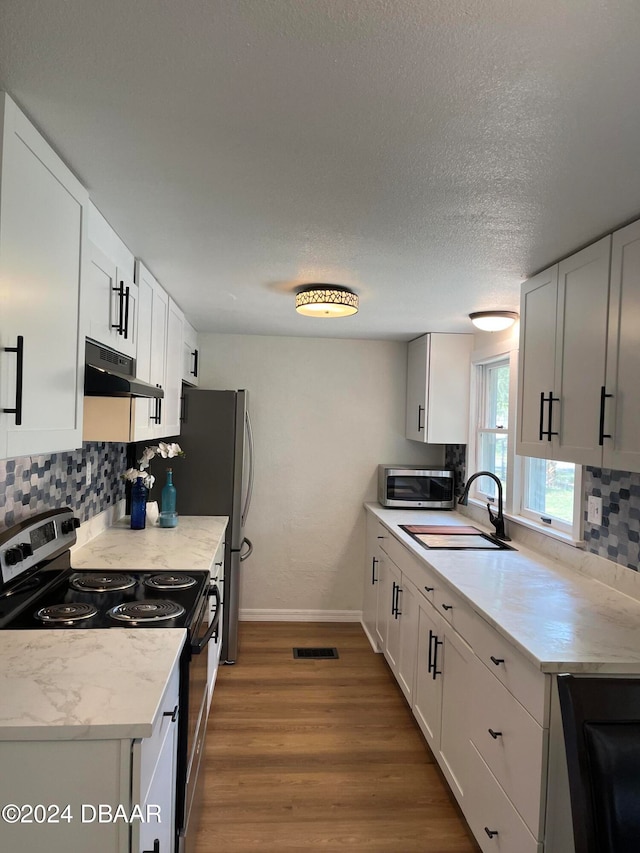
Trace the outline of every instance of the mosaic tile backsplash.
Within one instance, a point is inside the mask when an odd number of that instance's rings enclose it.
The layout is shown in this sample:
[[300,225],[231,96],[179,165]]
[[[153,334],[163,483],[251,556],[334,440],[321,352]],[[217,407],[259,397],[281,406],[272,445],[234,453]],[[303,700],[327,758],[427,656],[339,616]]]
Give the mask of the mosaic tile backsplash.
[[466,477],[466,445],[445,445],[445,469],[454,469],[455,477],[455,493],[457,498],[462,495]]
[[[0,460],[0,530],[6,529],[22,519],[39,511],[67,506],[72,508],[81,521],[86,521],[125,497],[125,484],[121,477],[127,466],[127,444],[105,443],[85,443],[79,450],[4,460]],[[91,483],[87,484],[87,462],[91,463],[92,474]]]
[[[589,551],[632,569],[638,572],[640,560],[640,474],[590,467],[586,467],[583,472],[584,502],[583,510],[584,526],[584,538]],[[602,496],[602,526],[593,526],[587,522],[587,499],[589,495]]]

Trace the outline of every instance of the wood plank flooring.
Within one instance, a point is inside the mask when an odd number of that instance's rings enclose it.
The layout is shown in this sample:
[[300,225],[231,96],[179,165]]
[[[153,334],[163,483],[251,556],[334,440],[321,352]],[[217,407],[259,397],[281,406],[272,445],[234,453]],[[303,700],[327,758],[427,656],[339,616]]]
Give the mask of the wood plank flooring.
[[[205,786],[203,813],[196,841],[196,853],[281,853],[306,850],[339,851],[346,849],[379,853],[474,853],[478,851],[405,701],[382,656],[374,654],[359,624],[313,623],[245,623],[240,623],[240,651],[237,665],[220,667],[211,709],[204,760]],[[338,647],[340,660],[294,660],[293,646]]]

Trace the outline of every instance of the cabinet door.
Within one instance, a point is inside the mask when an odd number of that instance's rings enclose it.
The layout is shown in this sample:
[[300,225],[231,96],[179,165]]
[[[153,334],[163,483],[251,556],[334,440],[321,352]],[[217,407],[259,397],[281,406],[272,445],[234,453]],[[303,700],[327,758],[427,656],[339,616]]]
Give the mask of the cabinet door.
[[137,849],[140,853],[175,853],[175,805],[176,775],[177,725],[172,725],[168,732],[161,750],[143,808],[143,813],[160,814],[160,822],[151,818],[149,822],[141,822],[139,826],[139,837]]
[[378,562],[376,568],[378,581],[375,630],[375,638],[377,642],[377,646],[380,651],[384,651],[386,645],[389,620],[391,618],[390,609],[392,586],[388,565],[389,561],[385,554],[381,551],[378,552]]
[[376,635],[376,623],[378,604],[379,574],[378,566],[380,557],[377,537],[379,523],[373,514],[366,512],[365,559],[363,585],[363,597],[362,618],[364,630],[376,652],[380,650]]
[[93,244],[89,243],[87,272],[82,285],[82,299],[86,322],[87,336],[100,343],[126,355],[136,357],[137,307],[137,287],[123,269],[118,268],[113,260]]
[[1,291],[0,348],[8,347],[11,351],[0,351],[0,456],[21,456],[79,447],[82,442],[82,385],[84,349],[79,343],[85,332],[79,312],[80,285],[86,233],[84,206],[88,203],[87,193],[8,97],[0,101],[4,111],[0,208],[0,287]]
[[[136,261],[136,281],[138,288],[138,352],[136,364],[136,373],[137,377],[160,387],[165,388],[165,378],[168,308],[168,295],[140,261]],[[135,402],[136,419],[135,424],[135,441],[159,438],[169,434],[163,427],[163,409],[166,409],[165,399],[159,400],[138,398]]]
[[445,625],[444,634],[443,656],[442,717],[440,751],[441,767],[458,801],[462,804],[467,783],[469,768],[470,730],[468,718],[471,697],[470,686],[471,665],[473,660],[473,652],[466,643],[449,625]]
[[407,380],[406,411],[406,438],[426,443],[426,430],[427,378],[429,363],[429,335],[424,335],[408,343]]
[[198,386],[199,382],[199,353],[197,337],[197,332],[185,318],[183,328],[183,367],[182,380],[192,386]]
[[603,466],[617,470],[640,472],[640,393],[638,379],[640,375],[640,348],[638,344],[638,319],[640,315],[640,222],[636,222],[616,232],[613,236],[607,362],[606,393],[613,396],[602,399],[605,406]]
[[553,403],[551,430],[552,434],[552,459],[584,465],[601,465],[602,451],[599,440],[601,389],[605,383],[608,302],[611,237],[608,236],[558,264],[558,287],[554,394],[559,400]]
[[385,558],[388,579],[385,588],[387,619],[386,641],[384,649],[385,656],[397,679],[400,650],[400,619],[397,609],[401,586],[401,572],[390,559]]
[[[222,639],[223,616],[221,611],[218,624],[218,630],[214,638],[210,640],[207,649],[207,668],[208,702],[210,707],[221,654]],[[224,608],[224,583],[225,573],[224,569],[225,541],[223,540],[219,545],[214,558],[211,570],[211,579],[218,587],[221,599],[221,607]],[[216,611],[216,605],[215,598],[211,597],[208,623],[211,624]]]
[[418,641],[418,624],[419,616],[418,601],[421,595],[406,577],[402,576],[401,588],[398,597],[398,614],[400,625],[400,637],[397,678],[398,682],[410,705],[413,703],[413,699]]
[[540,273],[523,284],[521,294],[520,315],[519,369],[518,392],[518,418],[516,451],[519,455],[550,459],[550,438],[544,433],[548,431],[548,396],[559,396],[554,392],[555,362],[556,316],[558,282],[558,264]]
[[163,401],[161,427],[163,436],[180,434],[181,419],[182,365],[183,343],[183,324],[184,316],[182,311],[173,300],[168,301],[166,354],[165,389],[165,397]]
[[432,751],[437,755],[440,745],[443,673],[442,666],[443,659],[444,621],[429,602],[421,595],[418,599],[419,623],[413,713]]

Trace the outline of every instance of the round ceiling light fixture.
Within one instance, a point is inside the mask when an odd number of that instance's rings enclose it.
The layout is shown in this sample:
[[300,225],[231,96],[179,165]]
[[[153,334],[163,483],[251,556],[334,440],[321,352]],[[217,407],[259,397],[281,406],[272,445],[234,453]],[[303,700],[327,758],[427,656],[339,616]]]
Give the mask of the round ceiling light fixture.
[[471,313],[469,316],[473,324],[478,328],[484,331],[499,331],[504,330],[512,326],[519,317],[518,313],[510,311],[482,311]]
[[347,288],[326,284],[314,284],[306,286],[297,292],[295,307],[297,312],[306,316],[325,318],[345,317],[357,313],[359,305],[359,298],[357,294]]

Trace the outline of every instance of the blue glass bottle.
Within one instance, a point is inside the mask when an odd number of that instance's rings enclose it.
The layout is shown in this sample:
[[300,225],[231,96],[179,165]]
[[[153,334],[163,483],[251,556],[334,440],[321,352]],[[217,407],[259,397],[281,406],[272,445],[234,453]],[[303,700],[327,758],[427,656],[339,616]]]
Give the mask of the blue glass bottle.
[[176,490],[172,478],[172,468],[167,468],[167,478],[166,483],[161,492],[161,513],[176,513]]
[[146,524],[146,506],[148,490],[144,484],[143,477],[138,477],[131,490],[131,529],[144,529]]

